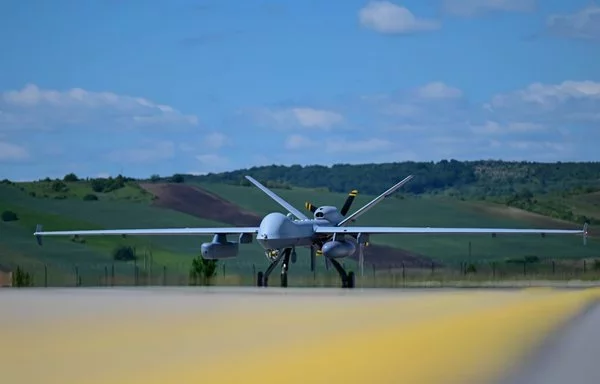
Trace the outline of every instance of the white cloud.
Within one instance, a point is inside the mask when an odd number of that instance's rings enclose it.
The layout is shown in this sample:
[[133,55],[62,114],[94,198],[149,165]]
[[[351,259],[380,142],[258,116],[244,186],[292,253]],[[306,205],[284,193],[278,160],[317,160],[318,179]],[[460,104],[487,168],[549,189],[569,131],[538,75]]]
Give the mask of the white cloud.
[[301,149],[308,148],[317,144],[312,140],[308,139],[308,138],[298,134],[294,134],[287,137],[285,141],[284,145],[286,149]]
[[14,144],[8,142],[0,141],[0,162],[18,161],[22,161],[30,159],[30,155],[26,148],[18,145]]
[[213,154],[204,154],[202,155],[197,155],[196,158],[199,162],[205,165],[215,165],[224,163],[228,161],[226,158],[219,155]]
[[380,33],[389,34],[401,34],[415,32],[436,30],[440,28],[440,23],[431,19],[418,18],[408,9],[388,1],[370,1],[366,6],[359,10],[358,15],[359,22],[363,27],[368,28]]
[[378,139],[379,138],[349,140],[332,138],[331,140],[326,143],[326,151],[332,153],[347,152],[351,153],[383,151],[392,149],[394,147],[394,143],[388,140]]
[[573,14],[563,15],[552,15],[548,17],[546,25],[550,32],[557,35],[573,38],[589,40],[600,40],[600,5],[593,4],[588,6]]
[[195,174],[199,174],[214,173],[221,172],[227,170],[231,165],[230,160],[223,156],[215,154],[203,154],[195,156],[195,157],[199,164],[199,168],[194,171]]
[[471,126],[471,132],[479,134],[503,134],[526,133],[546,131],[548,129],[543,125],[534,123],[520,122],[513,122],[505,124],[502,124],[495,121],[486,121],[484,124]]
[[227,141],[227,136],[221,133],[217,132],[215,132],[208,134],[205,138],[205,144],[209,147],[213,149],[218,149],[226,145]]
[[523,89],[508,93],[494,96],[489,103],[484,106],[487,110],[495,113],[517,115],[538,121],[554,121],[588,122],[597,120],[596,115],[600,109],[600,83],[591,81],[565,81],[558,84],[550,84],[534,83]]
[[[421,160],[427,160],[453,157],[459,159],[501,158],[515,160],[524,159],[546,161],[585,159],[589,160],[597,158],[594,142],[600,142],[600,83],[589,81],[566,81],[556,84],[535,83],[513,91],[494,95],[485,103],[471,103],[458,88],[451,92],[440,91],[452,88],[442,83],[434,83],[413,89],[375,97],[360,97],[363,107],[371,113],[370,118],[377,123],[377,129],[387,134],[386,138],[395,144],[389,152],[399,152],[399,146],[418,154]],[[440,97],[422,97],[427,95]]]
[[175,144],[170,141],[160,141],[158,142],[148,143],[143,146],[124,149],[115,150],[108,153],[107,157],[108,161],[124,163],[153,163],[167,160],[173,158],[175,154]]
[[534,10],[536,6],[537,0],[443,0],[443,6],[445,11],[454,15],[468,17],[490,12],[500,11],[509,12],[526,12]]
[[291,112],[299,122],[303,126],[307,127],[328,128],[342,122],[343,118],[340,114],[330,111],[322,110],[318,110],[310,108],[292,108]]
[[317,140],[311,139],[301,135],[295,134],[287,137],[284,144],[285,148],[291,150],[314,149],[322,153],[365,153],[392,149],[394,145],[392,141],[376,138],[365,139],[359,138],[354,140],[336,137],[336,136],[321,138]]
[[256,122],[262,125],[278,127],[279,128],[291,128],[295,127],[314,128],[322,129],[326,130],[340,124],[344,121],[344,117],[339,113],[327,110],[304,107],[294,107],[290,108],[274,109],[265,108],[253,110],[250,112]]
[[449,86],[441,82],[433,82],[416,89],[415,93],[419,97],[427,99],[453,99],[462,97],[463,94],[461,90],[457,88]]
[[165,127],[198,125],[198,120],[197,116],[184,114],[170,106],[157,103],[143,98],[117,94],[110,92],[95,92],[77,88],[66,90],[55,90],[41,89],[33,84],[28,84],[23,89],[7,91],[0,94],[0,122],[2,127],[15,129],[32,128],[53,129],[71,125],[80,128],[85,128],[91,124],[102,124],[104,129],[139,126],[155,125]]

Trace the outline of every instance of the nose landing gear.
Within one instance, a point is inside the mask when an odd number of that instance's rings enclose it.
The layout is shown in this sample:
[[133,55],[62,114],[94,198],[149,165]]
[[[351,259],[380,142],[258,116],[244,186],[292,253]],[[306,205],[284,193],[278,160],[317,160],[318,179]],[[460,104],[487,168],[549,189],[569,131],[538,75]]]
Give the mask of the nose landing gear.
[[[267,287],[268,285],[269,276],[278,264],[283,260],[281,269],[280,280],[280,287],[288,287],[288,272],[290,261],[295,262],[296,252],[294,248],[284,248],[286,249],[270,250],[265,252],[267,257],[271,262],[269,266],[265,272],[259,271],[257,274],[257,280],[256,282],[258,287]],[[329,259],[329,262],[334,266],[340,277],[342,285],[342,288],[355,288],[355,275],[353,271],[347,272],[337,260],[333,259]]]
[[290,258],[291,253],[292,255],[292,248],[287,248],[282,250],[277,250],[271,251],[268,256],[271,261],[271,263],[265,272],[259,271],[257,275],[257,286],[260,287],[264,286],[264,287],[268,286],[268,280],[270,275],[277,265],[283,259],[280,281],[280,285],[283,287],[288,287],[288,279],[287,275],[289,266]]

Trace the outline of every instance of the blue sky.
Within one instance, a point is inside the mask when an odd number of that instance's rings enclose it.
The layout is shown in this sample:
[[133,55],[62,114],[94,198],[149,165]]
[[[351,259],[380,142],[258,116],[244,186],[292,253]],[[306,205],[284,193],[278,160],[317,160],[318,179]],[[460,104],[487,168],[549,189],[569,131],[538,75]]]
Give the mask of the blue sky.
[[600,3],[588,0],[453,0],[366,1],[362,0],[199,1],[99,0],[86,2],[74,0],[10,0],[0,3],[0,178],[22,180],[61,176],[69,172],[90,176],[123,174],[139,177],[157,174],[216,172],[266,164],[322,164],[454,159],[493,159],[551,161],[600,161]]

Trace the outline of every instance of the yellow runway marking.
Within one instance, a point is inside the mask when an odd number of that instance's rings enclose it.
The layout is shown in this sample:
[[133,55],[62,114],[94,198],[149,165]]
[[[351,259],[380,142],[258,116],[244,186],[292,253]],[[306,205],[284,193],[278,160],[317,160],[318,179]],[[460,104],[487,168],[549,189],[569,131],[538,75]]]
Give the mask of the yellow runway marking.
[[597,290],[574,291],[527,290],[519,292],[424,293],[408,295],[317,297],[286,295],[261,296],[260,301],[249,294],[245,300],[215,294],[211,300],[222,300],[221,309],[206,313],[202,295],[190,296],[184,300],[180,311],[160,312],[161,305],[169,302],[169,296],[157,295],[155,308],[135,312],[132,299],[126,315],[119,317],[117,313],[104,314],[95,321],[91,314],[82,322],[72,321],[66,315],[64,323],[45,323],[42,317],[19,323],[0,319],[0,341],[11,348],[0,348],[0,364],[3,380],[12,383],[179,383],[339,383],[484,383],[511,368],[538,342],[600,295]]

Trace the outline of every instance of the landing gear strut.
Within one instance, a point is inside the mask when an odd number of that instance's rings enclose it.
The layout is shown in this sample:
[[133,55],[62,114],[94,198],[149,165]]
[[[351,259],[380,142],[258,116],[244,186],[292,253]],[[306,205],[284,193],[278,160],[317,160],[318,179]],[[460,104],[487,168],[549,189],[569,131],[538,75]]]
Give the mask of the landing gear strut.
[[354,288],[355,286],[355,277],[354,272],[351,271],[347,273],[342,266],[337,260],[333,259],[329,259],[330,262],[334,267],[338,273],[341,279],[342,284],[342,288]]
[[[271,263],[265,272],[259,271],[257,275],[257,287],[268,287],[268,280],[270,275],[277,265],[283,260],[281,268],[280,283],[281,287],[288,287],[288,272],[290,260],[294,258],[295,251],[291,248],[284,248],[272,254],[277,255],[273,258]],[[353,271],[347,272],[337,260],[333,259],[328,259],[329,261],[334,267],[340,276],[342,284],[342,288],[355,288],[355,275]]]
[[269,276],[283,258],[282,268],[280,278],[280,284],[283,288],[288,286],[288,275],[287,275],[289,267],[290,259],[292,252],[292,248],[287,248],[280,251],[275,259],[271,263],[265,272],[259,271],[257,275],[257,286],[262,287],[262,286],[267,287],[268,283]]

